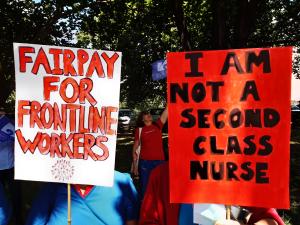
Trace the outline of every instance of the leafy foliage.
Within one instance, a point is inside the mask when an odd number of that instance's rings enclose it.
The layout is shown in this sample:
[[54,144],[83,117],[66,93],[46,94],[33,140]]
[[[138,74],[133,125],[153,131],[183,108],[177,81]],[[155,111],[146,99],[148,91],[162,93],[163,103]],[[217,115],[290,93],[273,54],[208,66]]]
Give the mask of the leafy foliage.
[[70,45],[74,35],[74,31],[78,26],[80,13],[86,5],[74,0],[70,1],[57,0],[53,1],[49,0],[43,0],[37,3],[31,0],[16,0],[12,1],[6,0],[1,2],[0,7],[0,26],[1,30],[0,37],[0,44],[1,48],[0,57],[0,105],[12,108],[14,101],[10,98],[13,98],[14,82],[13,48],[13,42],[32,43],[52,45]]
[[300,35],[298,31],[300,27],[299,18],[300,1],[280,0],[261,1],[257,0],[211,0],[193,1],[171,0],[147,0],[143,1],[135,0],[112,0],[110,1],[93,1],[82,20],[83,22],[78,35],[78,46],[89,46],[95,48],[118,50],[123,51],[123,58],[121,96],[121,100],[130,107],[146,107],[152,104],[156,107],[158,102],[164,99],[166,86],[165,81],[155,82],[151,80],[151,62],[165,57],[166,52],[192,49],[199,50],[256,47],[283,46],[290,45],[299,46]]
[[145,106],[158,99],[163,99],[165,92],[165,81],[152,81],[151,74],[151,63],[156,60],[164,58],[167,50],[175,50],[178,45],[176,29],[172,19],[172,15],[168,9],[168,2],[155,0],[141,1],[130,1],[117,0],[113,1],[93,2],[85,16],[78,37],[78,46],[90,46],[94,48],[103,49],[119,50],[123,52],[121,95],[121,100],[127,103],[129,107],[134,107],[139,103],[143,102],[146,104],[139,104]]
[[[123,51],[121,95],[122,104],[128,107],[155,107],[162,106],[166,95],[166,81],[153,81],[151,77],[151,63],[156,60],[165,58],[167,51],[223,49],[232,48],[282,46],[291,45],[299,47],[300,39],[300,0],[270,0],[266,1],[254,0],[203,0],[199,1],[167,0],[73,0],[68,1],[58,0],[44,0],[37,2],[30,0],[17,0],[11,1],[5,0],[0,6],[1,25],[0,44],[2,50],[0,54],[0,106],[8,102],[13,103],[12,99],[14,87],[14,76],[12,42],[21,42],[83,47]],[[299,57],[295,57],[294,71],[299,78]]]

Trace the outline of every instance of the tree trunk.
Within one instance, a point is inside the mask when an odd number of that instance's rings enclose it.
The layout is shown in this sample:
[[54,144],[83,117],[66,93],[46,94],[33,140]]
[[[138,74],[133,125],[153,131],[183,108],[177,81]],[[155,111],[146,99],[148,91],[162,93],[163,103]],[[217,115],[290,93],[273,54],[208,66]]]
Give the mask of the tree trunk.
[[183,6],[183,0],[170,0],[170,3],[173,10],[173,14],[175,19],[175,23],[177,27],[178,31],[178,36],[179,34],[181,44],[184,51],[188,51],[192,50],[191,42],[189,33],[187,27],[186,20],[184,15]]
[[228,43],[228,38],[226,30],[226,1],[224,0],[212,0],[211,9],[213,13],[213,20],[212,29],[213,33],[212,42],[213,49],[226,49],[230,47]]
[[247,44],[249,37],[253,31],[255,27],[255,24],[259,15],[259,8],[261,4],[260,3],[264,4],[262,3],[265,1],[255,0],[239,0],[238,14],[236,22],[236,30],[234,42],[233,44],[235,48],[240,48],[247,47]]

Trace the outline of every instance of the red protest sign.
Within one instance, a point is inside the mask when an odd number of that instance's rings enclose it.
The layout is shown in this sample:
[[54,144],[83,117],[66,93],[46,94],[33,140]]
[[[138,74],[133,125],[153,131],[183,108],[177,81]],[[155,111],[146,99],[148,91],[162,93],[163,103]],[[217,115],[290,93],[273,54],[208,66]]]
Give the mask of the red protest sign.
[[167,54],[168,76],[169,134],[170,160],[170,192],[171,202],[183,203],[214,203],[249,206],[285,208],[289,208],[289,150],[290,128],[290,103],[291,63],[292,47],[285,48],[253,49],[171,53]]

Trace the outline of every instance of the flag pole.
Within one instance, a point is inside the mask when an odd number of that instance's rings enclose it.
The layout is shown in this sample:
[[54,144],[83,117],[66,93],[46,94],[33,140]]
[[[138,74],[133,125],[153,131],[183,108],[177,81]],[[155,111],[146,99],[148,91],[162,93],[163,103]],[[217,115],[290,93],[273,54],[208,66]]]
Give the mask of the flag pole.
[[66,184],[69,186],[67,186],[68,192],[67,196],[68,194],[68,225],[71,225],[71,185],[70,183]]

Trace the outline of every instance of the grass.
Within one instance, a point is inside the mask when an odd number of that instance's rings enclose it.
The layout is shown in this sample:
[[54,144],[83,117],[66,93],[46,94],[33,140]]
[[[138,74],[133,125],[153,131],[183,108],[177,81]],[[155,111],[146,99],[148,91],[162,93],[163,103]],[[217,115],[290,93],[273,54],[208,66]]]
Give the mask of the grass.
[[[291,150],[290,173],[290,188],[291,210],[279,210],[279,214],[283,217],[287,225],[299,225],[300,217],[300,128],[297,129],[293,128],[291,135],[291,145],[290,143]],[[116,157],[116,170],[123,172],[129,172],[131,164],[131,153],[133,142],[133,137],[131,132],[118,134],[117,150]],[[24,218],[25,218],[30,208],[32,200],[40,188],[41,183],[37,182],[32,182],[24,181],[22,184],[22,194],[23,198],[22,211],[24,214]],[[164,148],[167,149],[168,142],[168,138],[165,133],[163,137],[164,143]],[[279,198],[281,196],[274,196]]]

